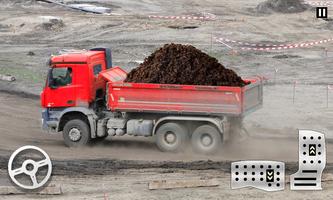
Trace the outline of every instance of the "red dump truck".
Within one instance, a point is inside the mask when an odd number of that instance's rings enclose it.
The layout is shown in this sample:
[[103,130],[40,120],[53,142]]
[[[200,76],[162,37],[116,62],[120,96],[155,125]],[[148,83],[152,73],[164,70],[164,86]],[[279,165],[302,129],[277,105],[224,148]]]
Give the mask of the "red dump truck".
[[69,146],[81,146],[96,138],[104,138],[108,136],[121,136],[125,135],[134,136],[155,137],[156,145],[163,151],[178,151],[183,148],[189,143],[196,152],[205,153],[212,153],[218,150],[229,136],[230,121],[239,121],[247,114],[260,108],[263,102],[263,86],[261,78],[244,79],[250,84],[243,87],[210,86],[166,84],[136,83],[124,82],[127,73],[119,67],[112,66],[111,51],[106,48],[97,48],[86,51],[71,52],[51,57],[49,64],[49,71],[46,84],[41,95],[42,115],[43,127],[54,132],[62,132],[65,144]]

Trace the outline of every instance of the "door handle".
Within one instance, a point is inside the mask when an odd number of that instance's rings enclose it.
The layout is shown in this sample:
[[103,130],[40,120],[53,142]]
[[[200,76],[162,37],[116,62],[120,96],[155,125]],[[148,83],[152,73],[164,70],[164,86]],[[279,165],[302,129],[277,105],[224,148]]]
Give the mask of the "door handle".
[[74,101],[73,100],[69,100],[68,99],[67,104],[74,104]]

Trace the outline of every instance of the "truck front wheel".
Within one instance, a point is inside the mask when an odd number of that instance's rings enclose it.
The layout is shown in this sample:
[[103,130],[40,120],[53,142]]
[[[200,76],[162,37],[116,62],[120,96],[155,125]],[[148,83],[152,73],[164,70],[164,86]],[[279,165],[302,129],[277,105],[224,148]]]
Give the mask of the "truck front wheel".
[[164,124],[159,127],[156,133],[156,143],[160,150],[163,151],[177,152],[183,149],[186,143],[187,136],[187,132],[185,128],[181,125],[177,123],[170,122]]
[[75,119],[68,121],[65,125],[63,131],[63,136],[66,146],[71,147],[75,147],[82,146],[88,143],[90,139],[89,128],[89,126],[83,121],[79,119]]
[[210,125],[203,125],[196,128],[191,137],[191,141],[193,150],[199,153],[207,154],[211,154],[215,153],[222,144],[222,137],[220,133],[214,126]]

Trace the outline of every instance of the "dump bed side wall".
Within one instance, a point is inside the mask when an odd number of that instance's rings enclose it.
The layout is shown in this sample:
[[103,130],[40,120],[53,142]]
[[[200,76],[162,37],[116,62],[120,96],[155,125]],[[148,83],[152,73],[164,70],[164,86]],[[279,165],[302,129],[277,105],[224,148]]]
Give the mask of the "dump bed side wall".
[[124,81],[126,77],[126,72],[119,67],[115,67],[102,73],[101,76],[108,81],[107,90],[107,97],[106,95],[108,109],[112,111],[150,112],[185,114],[190,114],[209,115],[213,114],[220,115],[243,115],[251,111],[258,109],[262,104],[262,82],[260,78],[244,80],[251,83],[244,87],[209,86],[191,85],[161,84],[139,83],[128,83]]
[[243,100],[242,89],[237,87],[223,87],[201,86],[168,85],[162,84],[127,83],[109,83],[109,92],[108,105],[110,110],[115,111],[151,112],[187,113],[194,113],[206,115],[214,114],[223,115],[221,114],[240,115],[242,112]]

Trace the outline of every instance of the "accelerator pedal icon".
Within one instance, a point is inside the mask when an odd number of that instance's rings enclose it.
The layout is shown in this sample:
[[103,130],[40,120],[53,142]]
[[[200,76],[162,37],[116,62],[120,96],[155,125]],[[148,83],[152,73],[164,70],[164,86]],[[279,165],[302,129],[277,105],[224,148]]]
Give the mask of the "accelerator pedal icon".
[[322,190],[321,183],[321,176],[326,164],[326,154],[325,139],[324,134],[315,131],[309,130],[299,130],[299,168],[298,172],[290,176],[290,182],[291,190]]

